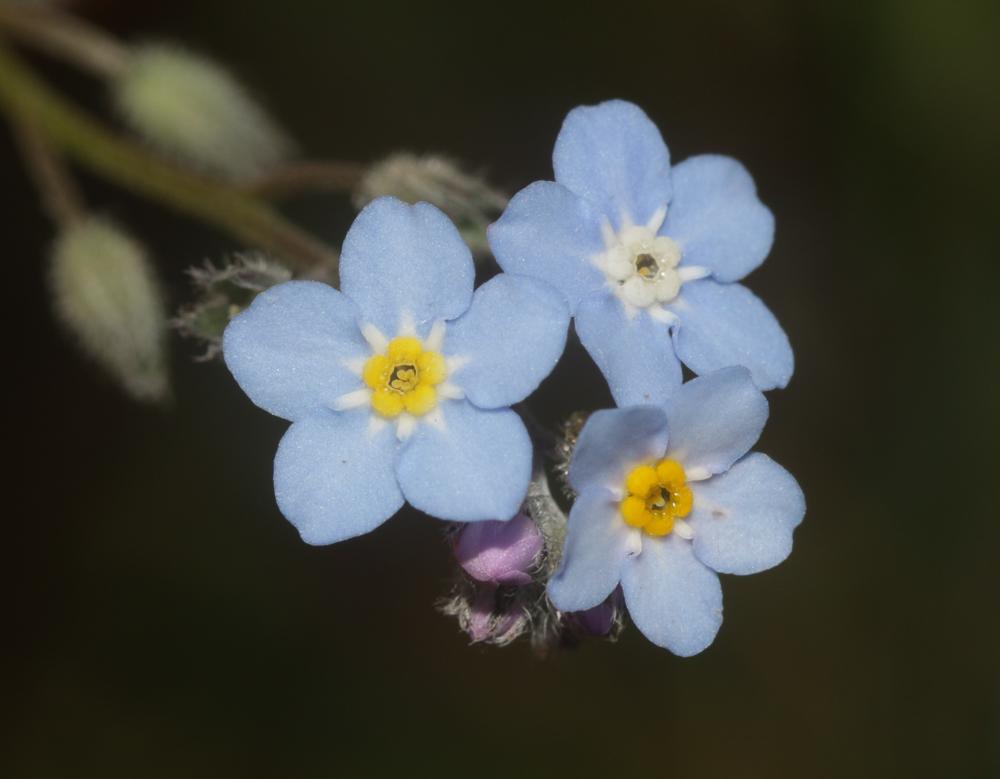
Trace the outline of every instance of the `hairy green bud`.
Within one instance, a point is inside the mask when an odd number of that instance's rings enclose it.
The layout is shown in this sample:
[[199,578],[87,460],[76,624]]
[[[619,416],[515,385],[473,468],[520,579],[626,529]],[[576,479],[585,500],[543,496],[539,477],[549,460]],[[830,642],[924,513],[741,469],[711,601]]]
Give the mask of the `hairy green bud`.
[[390,195],[409,203],[426,201],[440,208],[455,222],[466,241],[476,254],[486,254],[489,250],[486,238],[486,227],[498,217],[506,206],[508,199],[506,195],[490,186],[483,177],[464,172],[452,161],[444,157],[432,155],[422,156],[404,152],[395,154],[370,167],[355,190],[353,201],[359,209],[378,197]]
[[247,307],[259,293],[277,284],[290,280],[292,275],[288,268],[260,253],[249,252],[242,254],[233,254],[220,268],[207,261],[204,266],[191,268],[187,271],[196,289],[194,301],[180,309],[171,324],[182,336],[202,342],[205,351],[196,359],[209,361],[221,353],[222,335],[231,318]]
[[285,159],[291,151],[291,143],[271,118],[226,70],[206,59],[176,46],[164,44],[146,44],[135,49],[128,64],[112,85],[117,106],[128,124],[160,151],[195,164],[202,169],[237,180],[255,176]]
[[130,395],[137,399],[156,401],[166,397],[169,391],[165,351],[166,320],[162,296],[150,263],[142,246],[119,228],[102,218],[91,217],[64,226],[52,250],[50,279],[56,312],[65,325],[77,338],[82,348],[107,370]]

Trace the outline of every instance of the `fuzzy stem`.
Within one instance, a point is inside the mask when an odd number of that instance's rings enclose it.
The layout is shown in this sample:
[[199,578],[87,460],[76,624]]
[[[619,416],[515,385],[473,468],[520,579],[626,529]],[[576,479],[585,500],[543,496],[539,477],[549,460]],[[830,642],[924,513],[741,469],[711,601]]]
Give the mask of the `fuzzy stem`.
[[51,8],[33,8],[14,5],[0,1],[0,29],[24,43],[103,77],[112,77],[120,74],[127,64],[129,52],[127,47],[97,28],[75,17]]
[[360,163],[335,160],[317,160],[294,163],[273,169],[248,182],[241,185],[241,189],[247,194],[271,198],[279,198],[296,195],[305,191],[325,190],[335,192],[349,192],[355,188],[363,177],[366,167]]
[[545,544],[548,551],[547,565],[550,575],[558,568],[567,530],[568,519],[552,495],[548,478],[543,465],[543,458],[536,452],[533,472],[525,502],[526,508],[545,540]]
[[0,41],[0,107],[14,119],[30,122],[46,135],[49,141],[74,160],[120,185],[169,205],[183,212],[224,229],[248,244],[273,253],[304,271],[325,265],[336,276],[337,256],[334,251],[257,200],[224,183],[177,167],[150,153],[136,143],[112,132],[45,86]]
[[12,130],[20,148],[25,166],[38,191],[43,208],[56,225],[66,225],[81,219],[85,211],[84,202],[72,177],[61,158],[37,129],[30,122],[13,122]]

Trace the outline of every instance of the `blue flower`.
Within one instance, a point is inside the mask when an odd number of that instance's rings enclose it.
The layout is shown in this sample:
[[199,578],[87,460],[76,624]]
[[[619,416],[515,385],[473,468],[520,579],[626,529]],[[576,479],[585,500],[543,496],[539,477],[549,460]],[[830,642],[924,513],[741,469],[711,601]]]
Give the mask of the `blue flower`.
[[620,583],[631,619],[649,640],[683,657],[699,653],[712,642],[722,622],[722,595],[717,573],[751,574],[776,566],[791,553],[793,532],[805,514],[804,496],[792,475],[762,453],[747,453],[757,440],[768,416],[768,403],[744,368],[731,367],[694,379],[677,390],[665,406],[642,405],[595,412],[584,426],[570,465],[569,479],[578,496],[571,510],[561,566],[548,585],[549,598],[561,611],[582,611],[601,603]]
[[671,168],[668,150],[657,128],[639,107],[620,100],[577,108],[569,113],[557,138],[553,158],[556,182],[537,181],[518,193],[488,233],[492,250],[504,271],[535,276],[562,290],[573,311],[578,335],[608,381],[617,405],[664,401],[681,382],[680,360],[699,375],[734,364],[747,367],[761,390],[786,386],[793,372],[793,355],[785,333],[763,303],[738,281],[764,262],[773,242],[774,222],[771,212],[759,201],[752,177],[738,161],[719,155],[695,156]]
[[280,443],[273,470],[277,505],[309,544],[327,544],[371,531],[395,513],[406,501],[427,514],[454,521],[507,520],[517,513],[529,483],[532,451],[524,423],[508,406],[525,398],[552,369],[563,351],[570,314],[557,291],[534,279],[500,274],[473,291],[474,263],[456,228],[440,210],[424,202],[411,207],[394,198],[379,198],[362,211],[346,236],[341,259],[342,292],[319,282],[293,281],[268,289],[228,325],[222,346],[227,366],[250,399],[264,410],[293,422]]

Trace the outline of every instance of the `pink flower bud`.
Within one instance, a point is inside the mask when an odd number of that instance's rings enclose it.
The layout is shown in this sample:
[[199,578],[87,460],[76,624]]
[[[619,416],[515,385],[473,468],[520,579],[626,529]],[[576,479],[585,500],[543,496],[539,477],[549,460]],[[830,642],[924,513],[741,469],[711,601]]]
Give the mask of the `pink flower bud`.
[[454,547],[456,558],[467,574],[478,581],[496,584],[523,585],[532,581],[531,572],[544,545],[543,539],[533,521],[524,514],[519,514],[507,522],[492,520],[467,524],[461,531]]
[[526,616],[519,610],[497,611],[496,588],[489,585],[482,588],[471,605],[471,609],[463,627],[473,643],[485,641],[499,645],[503,645],[514,639],[522,632]]
[[572,620],[582,632],[594,636],[606,636],[610,634],[614,626],[617,615],[621,607],[621,589],[616,589],[606,600],[596,606],[584,611],[571,613]]

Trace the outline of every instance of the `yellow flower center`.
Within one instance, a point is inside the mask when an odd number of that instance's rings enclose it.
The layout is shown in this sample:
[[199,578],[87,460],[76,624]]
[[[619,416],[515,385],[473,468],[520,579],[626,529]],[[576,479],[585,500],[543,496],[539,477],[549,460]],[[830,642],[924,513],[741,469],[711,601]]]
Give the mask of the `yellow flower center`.
[[676,520],[684,518],[690,513],[693,503],[693,493],[687,485],[684,469],[677,461],[665,459],[653,465],[641,465],[631,471],[626,480],[626,496],[620,504],[620,510],[626,525],[639,528],[651,536],[664,536],[673,531]]
[[438,352],[425,350],[420,339],[413,337],[397,337],[389,343],[384,354],[377,354],[368,359],[363,370],[363,380],[372,391],[371,406],[384,417],[395,418],[405,411],[416,416],[426,414],[436,406],[438,397],[435,387],[443,382],[448,374],[444,357]]

